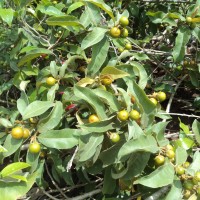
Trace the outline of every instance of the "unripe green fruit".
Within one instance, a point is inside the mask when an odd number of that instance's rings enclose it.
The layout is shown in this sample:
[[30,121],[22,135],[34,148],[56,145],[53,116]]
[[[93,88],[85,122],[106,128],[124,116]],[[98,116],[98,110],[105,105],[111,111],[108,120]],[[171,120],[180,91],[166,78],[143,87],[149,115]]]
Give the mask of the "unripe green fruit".
[[174,149],[172,145],[168,144],[167,144],[165,148],[167,149],[165,150],[173,150],[174,152]]
[[111,133],[110,138],[113,143],[116,143],[120,141],[120,135],[117,133]]
[[117,116],[120,121],[124,121],[128,120],[129,116],[129,114],[127,110],[123,110],[119,112],[118,112]]
[[161,155],[158,155],[154,158],[155,164],[159,166],[164,164],[165,160],[165,157]]
[[196,172],[194,176],[195,180],[198,180],[196,181],[200,182],[200,172]]
[[131,50],[132,49],[132,45],[129,43],[128,42],[125,46],[126,51],[127,50]]
[[128,37],[129,34],[128,29],[124,28],[121,33],[121,37],[125,38]]
[[166,152],[166,156],[170,159],[174,158],[175,156],[175,152],[172,150],[167,150]]
[[123,16],[122,16],[119,21],[122,26],[127,26],[129,23],[129,21],[127,17]]
[[123,48],[118,48],[118,50],[121,54],[124,50]]
[[140,113],[136,110],[132,110],[129,114],[129,115],[132,120],[136,120],[140,119]]
[[155,105],[157,105],[158,102],[157,101],[155,98],[150,98],[149,100]]
[[190,17],[186,17],[186,21],[187,23],[191,23],[192,22],[192,18]]
[[183,165],[184,168],[188,168],[190,165],[190,164],[187,160]]
[[39,153],[41,149],[41,147],[39,143],[38,142],[34,142],[30,144],[29,147],[29,151],[32,153]]
[[176,167],[175,170],[177,175],[181,175],[185,173],[185,169],[181,166],[180,165]]
[[52,77],[48,77],[46,80],[47,85],[53,86],[54,84],[55,86],[56,80],[56,79]]
[[121,31],[118,27],[114,27],[110,29],[110,34],[111,36],[116,38],[120,36],[121,32]]
[[194,185],[192,181],[190,180],[188,180],[184,182],[183,185],[184,188],[191,191],[192,190]]
[[161,91],[157,93],[156,96],[157,100],[160,102],[162,102],[166,100],[166,93],[165,93]]

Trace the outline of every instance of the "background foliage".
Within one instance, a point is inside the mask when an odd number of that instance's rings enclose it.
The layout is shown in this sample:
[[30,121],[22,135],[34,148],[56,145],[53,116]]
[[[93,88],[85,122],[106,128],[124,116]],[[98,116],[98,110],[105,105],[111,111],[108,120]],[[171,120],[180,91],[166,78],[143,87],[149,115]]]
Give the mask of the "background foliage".
[[[23,199],[82,199],[152,199],[166,200],[179,199],[197,199],[200,192],[199,180],[200,160],[199,146],[200,142],[200,126],[199,120],[200,102],[199,92],[200,84],[200,56],[199,52],[200,32],[200,1],[189,0],[181,1],[140,1],[66,0],[53,1],[49,0],[17,0],[11,1],[0,0],[0,51],[0,160],[1,164],[0,189],[1,198],[6,200]],[[30,135],[25,138],[12,136],[14,127],[21,127],[30,131]],[[167,99],[163,102],[158,97],[159,90],[167,94]],[[137,110],[139,114],[138,120],[131,116],[131,110]],[[156,156],[164,156],[164,163],[160,164],[156,161]],[[126,26],[119,20],[124,16],[130,23]],[[122,110],[129,114],[129,118],[123,121]],[[31,149],[30,144],[38,144],[42,149]],[[112,27],[117,27],[117,32],[112,33]]]

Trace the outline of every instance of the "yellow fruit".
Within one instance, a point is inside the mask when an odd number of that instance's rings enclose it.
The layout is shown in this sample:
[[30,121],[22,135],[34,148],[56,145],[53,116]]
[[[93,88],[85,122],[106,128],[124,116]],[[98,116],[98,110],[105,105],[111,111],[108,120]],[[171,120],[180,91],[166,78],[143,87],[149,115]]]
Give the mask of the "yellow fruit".
[[13,138],[17,139],[21,139],[23,137],[24,131],[22,127],[16,127],[12,129],[11,134]]
[[48,77],[46,80],[47,85],[53,86],[54,84],[55,86],[56,80],[56,79],[52,77]]

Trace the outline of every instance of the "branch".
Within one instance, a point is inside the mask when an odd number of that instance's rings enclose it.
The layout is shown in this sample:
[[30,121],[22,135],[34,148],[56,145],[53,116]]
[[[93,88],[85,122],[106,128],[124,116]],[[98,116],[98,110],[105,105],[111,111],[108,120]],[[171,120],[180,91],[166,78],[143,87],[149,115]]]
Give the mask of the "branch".
[[92,191],[79,196],[71,198],[71,200],[83,200],[89,197],[91,197],[96,194],[100,193],[103,191],[101,189],[97,189]]
[[166,186],[162,188],[161,189],[154,193],[150,196],[145,199],[146,200],[159,200],[162,195],[169,191],[170,187],[171,186]]
[[77,146],[72,156],[67,165],[67,168],[66,169],[68,173],[70,169],[71,169],[74,158],[78,150],[78,146]]
[[159,114],[163,115],[161,114],[166,115],[171,115],[178,116],[189,117],[196,118],[200,119],[200,116],[195,115],[191,114],[193,115],[179,113],[163,113],[165,112],[161,113],[163,112],[158,112],[158,114]]

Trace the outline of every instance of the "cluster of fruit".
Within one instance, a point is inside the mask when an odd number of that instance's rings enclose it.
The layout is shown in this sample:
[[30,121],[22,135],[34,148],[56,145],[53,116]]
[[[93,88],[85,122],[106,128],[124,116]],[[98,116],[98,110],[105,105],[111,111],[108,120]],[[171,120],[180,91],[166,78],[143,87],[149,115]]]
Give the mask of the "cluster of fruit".
[[164,164],[166,159],[166,157],[172,161],[173,162],[174,162],[175,156],[175,154],[174,149],[172,145],[169,144],[167,145],[162,149],[161,153],[154,158],[155,164],[156,166],[160,166]]
[[[31,134],[29,129],[28,128],[20,127],[22,126],[17,126],[13,128],[12,127],[11,133],[10,131],[12,138],[17,139],[23,139],[21,138],[25,139],[29,138]],[[35,140],[36,141],[31,142],[29,146],[29,152],[34,153],[39,153],[41,149],[41,147],[39,143]],[[32,123],[31,121],[33,121],[32,117],[30,120],[30,122]]]
[[[184,199],[188,199],[192,194],[197,193],[197,195],[200,195],[200,172],[196,172],[193,176],[186,174],[186,169],[190,166],[190,162],[187,161],[181,165],[179,165],[175,166],[175,171],[176,173],[179,177],[182,182],[183,188],[183,195]],[[161,150],[161,153],[154,158],[155,164],[155,166],[159,167],[165,163],[167,157],[172,163],[175,161],[175,155],[174,148],[172,145],[168,144]]]
[[157,105],[159,100],[159,102],[161,102],[165,101],[167,97],[165,92],[160,91],[157,93],[154,92],[153,95],[151,95],[149,99],[150,99],[151,102],[155,105]]

